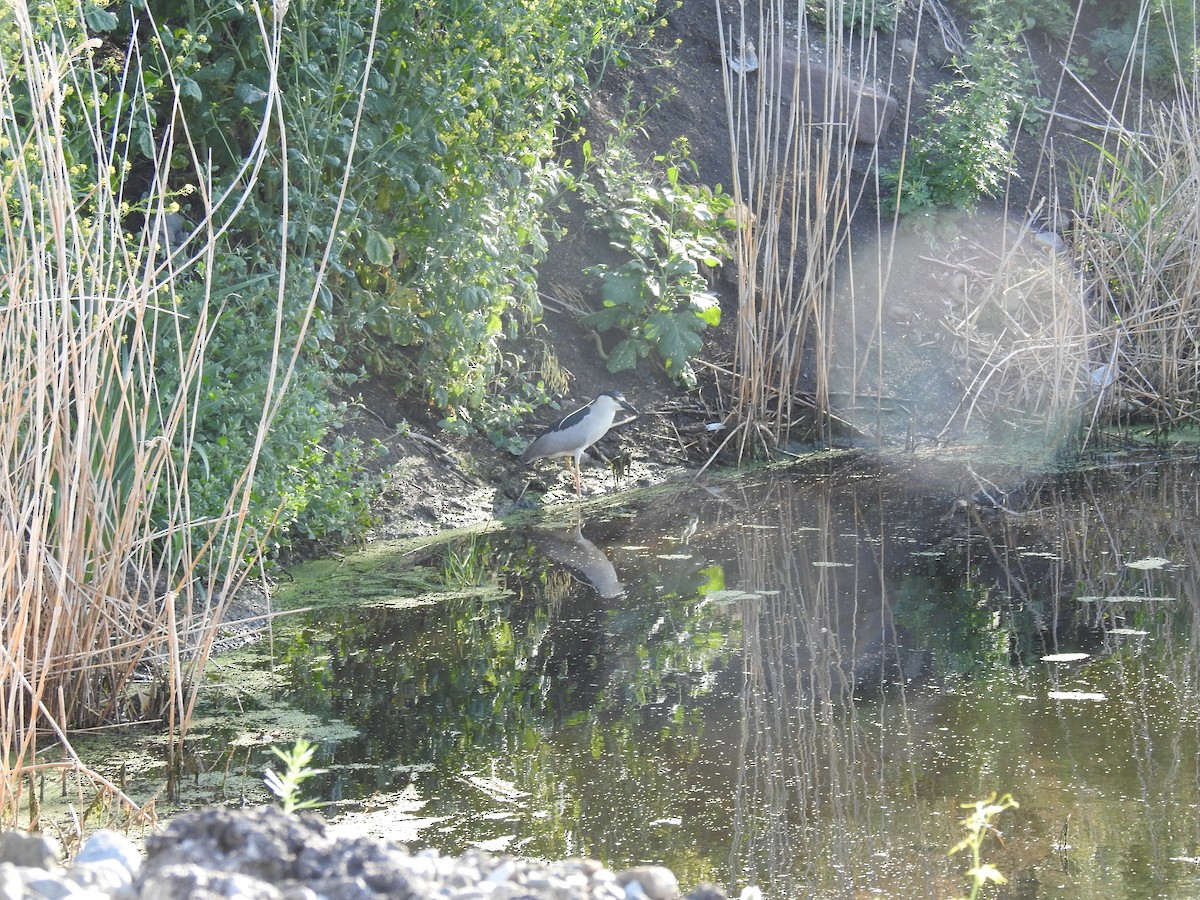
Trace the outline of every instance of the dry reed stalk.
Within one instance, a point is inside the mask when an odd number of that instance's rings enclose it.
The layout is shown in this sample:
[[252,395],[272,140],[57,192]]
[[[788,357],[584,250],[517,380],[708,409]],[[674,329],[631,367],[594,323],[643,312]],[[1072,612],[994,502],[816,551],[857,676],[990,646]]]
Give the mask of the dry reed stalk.
[[[854,895],[871,854],[892,843],[896,833],[856,819],[856,813],[882,785],[911,783],[911,753],[888,758],[888,743],[879,739],[879,719],[861,717],[855,688],[869,686],[875,651],[891,664],[895,663],[890,605],[883,584],[883,555],[860,554],[859,547],[885,545],[889,528],[883,517],[891,505],[860,479],[850,484],[837,476],[773,489],[768,502],[758,493],[724,506],[738,523],[734,547],[741,581],[732,587],[756,596],[738,601],[730,613],[742,624],[742,670],[731,859],[744,880],[780,896],[800,896],[813,891]],[[889,724],[900,724],[902,742],[910,741],[914,715],[900,686],[889,705]],[[904,856],[908,879],[937,877],[936,863],[893,845],[888,850]],[[912,826],[924,831],[923,816],[911,807]],[[893,896],[902,896],[912,883],[900,880]],[[863,595],[880,599],[878,608],[860,601]]]
[[[136,804],[76,758],[65,729],[128,718],[124,703],[129,689],[147,678],[167,684],[159,715],[180,741],[192,714],[199,680],[225,609],[259,549],[243,530],[257,460],[296,363],[320,282],[320,272],[295,345],[284,344],[285,247],[280,249],[274,361],[250,460],[220,515],[201,521],[191,513],[190,492],[198,467],[192,457],[207,342],[221,307],[211,299],[194,321],[173,313],[176,289],[183,278],[202,283],[210,299],[216,249],[252,189],[268,154],[287,160],[270,142],[286,133],[275,76],[282,22],[255,9],[271,79],[263,118],[252,151],[231,183],[217,193],[176,106],[174,121],[164,124],[145,204],[146,228],[138,238],[124,232],[127,201],[120,180],[129,162],[115,133],[127,130],[144,90],[136,45],[126,61],[127,117],[102,129],[96,115],[68,118],[63,110],[99,110],[102,105],[89,56],[96,42],[79,43],[75,27],[64,17],[35,24],[26,0],[17,0],[10,13],[14,34],[3,50],[0,106],[5,165],[1,209],[4,245],[0,284],[0,563],[3,615],[0,624],[0,824],[16,820],[22,775],[32,770],[40,734],[48,734],[64,748],[64,763],[134,810]],[[172,194],[188,182],[196,192],[204,223],[179,246],[161,251]],[[159,350],[166,335],[173,335],[181,388],[172,396],[158,392]],[[67,157],[82,135],[64,130],[67,120],[86,130],[93,159]],[[188,176],[168,167],[178,136],[195,169]],[[281,198],[286,226],[287,191]]]
[[1027,221],[1019,230],[1004,229],[1000,250],[979,271],[979,285],[968,292],[959,315],[945,324],[957,341],[963,361],[965,390],[962,402],[943,428],[940,437],[954,428],[966,431],[973,416],[980,412],[990,421],[1006,421],[1031,434],[1039,433],[1056,443],[1066,437],[1078,408],[1078,401],[1085,384],[1089,350],[1087,317],[1080,278],[1072,259],[1040,243]]
[[1194,250],[1200,243],[1200,102],[1194,82],[1181,77],[1174,102],[1140,112],[1137,132],[1115,129],[1103,140],[1092,168],[1077,173],[1078,245],[1099,326],[1097,349],[1116,379],[1113,389],[1123,411],[1137,417],[1149,417],[1162,427],[1200,426],[1200,312],[1195,301],[1200,291],[1200,259]]
[[[1065,195],[1070,203],[1069,220],[1056,223],[1074,237],[1074,254],[1085,297],[1088,334],[1084,394],[1093,404],[1082,443],[1092,440],[1103,415],[1151,415],[1162,425],[1198,424],[1199,329],[1194,301],[1200,280],[1194,247],[1200,235],[1200,138],[1195,63],[1190,61],[1197,37],[1190,32],[1176,33],[1171,22],[1167,34],[1177,67],[1174,94],[1164,98],[1147,84],[1138,51],[1149,40],[1151,7],[1143,3],[1135,29],[1137,34],[1110,97],[1100,97],[1072,71],[1070,44],[1063,55],[1062,74],[1048,111],[1057,117],[1059,95],[1066,80],[1085,92],[1097,110],[1091,120],[1076,120],[1086,128],[1081,140],[1096,150],[1086,162],[1072,162],[1064,176],[1052,166],[1061,150],[1043,142],[1043,160],[1050,164],[1052,198]],[[1069,41],[1076,40],[1078,13]]]
[[[739,301],[731,417],[739,423],[739,457],[746,452],[751,435],[770,435],[763,443],[780,444],[801,417],[815,411],[821,433],[828,430],[833,306],[839,275],[839,259],[850,246],[850,224],[870,181],[854,172],[858,162],[873,171],[877,148],[858,144],[852,127],[827,121],[826,111],[839,111],[838,118],[856,119],[858,107],[848,109],[838,77],[809,79],[802,74],[806,62],[844,76],[853,64],[869,82],[885,63],[881,79],[890,83],[893,60],[880,60],[872,27],[862,28],[857,39],[849,38],[831,13],[822,41],[823,53],[812,51],[803,16],[797,33],[789,35],[785,17],[795,9],[777,0],[759,0],[756,19],[742,18],[726,27],[717,4],[722,53],[728,58],[753,39],[762,64],[755,78],[725,68],[724,85],[733,168],[733,191],[737,207],[749,211],[735,242]],[[801,376],[812,354],[815,400],[797,409]]]

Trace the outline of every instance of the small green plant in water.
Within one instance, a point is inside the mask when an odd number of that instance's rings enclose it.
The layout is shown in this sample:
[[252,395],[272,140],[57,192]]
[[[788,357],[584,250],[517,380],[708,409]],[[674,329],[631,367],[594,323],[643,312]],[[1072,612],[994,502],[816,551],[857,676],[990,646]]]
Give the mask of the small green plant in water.
[[995,866],[982,861],[981,855],[982,845],[987,834],[994,826],[992,820],[1001,813],[1009,809],[1019,808],[1019,803],[1008,793],[999,799],[994,792],[988,799],[965,804],[960,808],[974,810],[961,821],[967,833],[963,840],[950,850],[948,856],[969,848],[972,855],[972,865],[967,874],[972,880],[971,889],[965,900],[975,900],[983,886],[990,882],[1002,884],[1008,881]]
[[316,808],[325,804],[319,800],[301,798],[301,786],[304,781],[325,773],[326,769],[315,768],[310,766],[316,749],[316,745],[301,737],[289,751],[272,745],[271,750],[284,764],[284,770],[282,774],[269,767],[264,770],[264,782],[269,790],[279,798],[284,812],[290,813],[298,810]]

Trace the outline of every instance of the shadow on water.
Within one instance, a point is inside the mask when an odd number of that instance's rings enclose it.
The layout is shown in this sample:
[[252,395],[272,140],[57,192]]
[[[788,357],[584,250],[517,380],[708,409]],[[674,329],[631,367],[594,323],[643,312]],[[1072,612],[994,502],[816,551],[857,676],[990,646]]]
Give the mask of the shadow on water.
[[[283,627],[251,663],[271,675],[256,693],[241,671],[228,675],[242,710],[300,715],[304,724],[270,725],[286,744],[297,729],[321,736],[323,777],[318,786],[338,830],[365,831],[455,853],[470,846],[534,856],[594,855],[614,866],[663,861],[686,883],[759,884],[771,897],[838,896],[948,897],[962,892],[967,860],[946,855],[962,836],[959,803],[1011,791],[1022,804],[998,823],[1003,839],[987,841],[983,855],[1009,877],[1008,897],[1200,896],[1200,757],[1198,753],[1200,499],[1195,462],[1146,462],[1033,480],[961,465],[831,459],[825,462],[643,496],[586,517],[475,533],[418,551],[381,548],[299,569],[287,602],[315,607]],[[213,712],[199,755],[235,745],[238,727],[227,705]]]

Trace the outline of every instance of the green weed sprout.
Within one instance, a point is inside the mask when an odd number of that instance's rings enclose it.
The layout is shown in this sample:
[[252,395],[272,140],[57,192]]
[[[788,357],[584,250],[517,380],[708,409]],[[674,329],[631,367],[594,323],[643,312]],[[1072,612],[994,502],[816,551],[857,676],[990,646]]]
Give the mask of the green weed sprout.
[[983,886],[989,882],[1004,884],[1007,880],[996,867],[981,860],[981,848],[986,835],[993,827],[992,820],[1005,810],[1019,808],[1019,804],[1008,792],[998,800],[994,792],[988,799],[961,805],[965,809],[974,810],[960,822],[967,831],[966,837],[950,850],[948,855],[953,855],[965,849],[970,849],[972,854],[972,865],[967,874],[972,880],[971,890],[966,900],[975,900]]
[[322,806],[323,802],[310,799],[301,799],[300,788],[304,781],[329,770],[310,767],[316,747],[314,744],[301,737],[289,751],[273,746],[269,749],[285,764],[282,776],[269,767],[264,770],[264,782],[270,791],[278,797],[285,813]]

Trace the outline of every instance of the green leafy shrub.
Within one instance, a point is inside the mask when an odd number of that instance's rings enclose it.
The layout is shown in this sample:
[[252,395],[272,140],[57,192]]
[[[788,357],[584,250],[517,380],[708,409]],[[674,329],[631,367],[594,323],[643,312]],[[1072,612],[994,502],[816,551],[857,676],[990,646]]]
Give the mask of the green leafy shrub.
[[1073,238],[1088,296],[1095,298],[1096,335],[1103,342],[1106,370],[1091,375],[1096,387],[1112,388],[1121,418],[1154,422],[1159,427],[1175,428],[1195,423],[1200,404],[1200,336],[1196,326],[1196,286],[1200,281],[1200,259],[1195,250],[1200,238],[1196,199],[1200,186],[1200,138],[1189,110],[1176,108],[1149,119],[1145,133],[1120,132],[1096,147],[1096,156],[1089,164],[1072,167],[1073,208],[1079,211]]
[[[178,296],[178,323],[206,322],[214,330],[212,354],[201,385],[183,384],[173,364],[193,325],[164,329],[160,391],[198,390],[201,404],[188,436],[173,447],[189,474],[192,513],[200,517],[220,515],[239,465],[247,459],[265,388],[279,273],[286,259],[285,344],[295,339],[327,247],[332,249],[318,294],[319,309],[257,469],[248,523],[258,536],[277,515],[278,542],[316,539],[320,531],[349,536],[364,527],[369,484],[351,476],[363,450],[329,445],[340,411],[329,399],[329,385],[367,371],[391,375],[402,391],[424,394],[456,424],[472,423],[498,434],[514,413],[528,408],[532,394],[506,379],[504,342],[539,314],[534,268],[544,251],[545,206],[562,189],[564,174],[554,163],[556,126],[574,115],[593,61],[612,58],[654,9],[651,0],[548,0],[541,2],[462,0],[385,4],[372,41],[374,2],[291,0],[280,24],[281,136],[252,193],[244,198],[207,267],[221,308],[200,316],[203,291]],[[128,201],[131,235],[137,234],[141,207],[159,200],[146,194],[167,122],[206,150],[204,179],[197,179],[194,159],[180,148],[166,161],[176,174],[176,203],[188,228],[203,222],[198,180],[217,197],[244,179],[243,164],[260,138],[270,80],[258,17],[249,5],[167,0],[117,0],[104,6],[86,4],[88,26],[103,33],[95,69],[104,86],[103,125],[129,104],[122,78],[126,46],[142,46],[146,110],[119,132],[128,166],[111,174]],[[89,110],[67,109],[74,123],[87,123]]]
[[925,213],[944,207],[972,209],[981,196],[994,196],[1012,170],[1010,130],[1026,102],[1013,36],[1000,40],[977,34],[963,60],[953,63],[958,76],[951,82],[937,84],[929,96],[926,113],[920,118],[916,135],[910,141],[907,163],[902,173],[897,167],[883,173],[883,182],[890,190],[890,201],[902,214]]
[[1106,62],[1111,70],[1118,72],[1125,67],[1129,58],[1133,58],[1134,76],[1160,88],[1173,86],[1180,77],[1189,82],[1194,81],[1197,62],[1196,30],[1197,16],[1195,3],[1190,0],[1153,0],[1147,4],[1106,2],[1099,5],[1098,14],[1105,23],[1092,33],[1092,43],[1098,57]]
[[[219,515],[250,457],[268,388],[273,355],[275,285],[265,277],[251,275],[246,260],[234,254],[223,255],[212,277],[225,287],[209,299],[200,282],[186,285],[195,292],[181,291],[173,315],[179,327],[163,333],[155,391],[165,398],[180,390],[192,390],[198,401],[192,426],[178,435],[173,454],[188,474],[188,499],[193,517],[204,519]],[[329,399],[330,376],[312,354],[317,342],[311,333],[305,338],[309,353],[301,357],[262,447],[246,519],[247,536],[261,540],[272,528],[271,545],[276,551],[298,540],[314,541],[320,536],[354,539],[370,524],[369,502],[373,494],[370,481],[362,473],[360,448],[325,449],[324,443],[343,411]],[[193,340],[197,327],[211,333],[200,384],[183,384],[178,364],[181,349]],[[310,282],[297,275],[288,303],[283,345],[292,346]],[[159,504],[175,503],[175,492],[162,492]],[[159,515],[165,519],[170,511],[163,507]]]
[[956,4],[978,33],[999,34],[1025,31],[1040,30],[1053,38],[1061,40],[1069,36],[1075,16],[1071,6],[1064,0],[959,0]]
[[654,351],[673,380],[690,387],[696,381],[690,360],[701,351],[703,329],[720,323],[720,308],[701,271],[716,267],[729,252],[723,231],[734,223],[724,215],[733,202],[721,189],[683,181],[681,169],[692,164],[685,139],[678,139],[668,154],[654,157],[662,169],[655,171],[640,163],[630,148],[628,123],[617,124],[604,150],[596,155],[587,141],[584,145],[585,166],[591,176],[580,181],[592,221],[607,231],[611,247],[626,261],[614,266],[600,264],[588,270],[600,278],[603,308],[584,320],[602,331],[618,328],[626,335],[608,355],[607,367],[614,372],[629,369]]
[[[618,47],[653,10],[651,0],[548,0],[540,2],[465,0],[387,4],[381,14],[361,117],[357,115],[361,83],[367,70],[374,2],[359,0],[330,4],[314,0],[292,0],[286,14],[283,99],[288,127],[288,185],[279,180],[284,161],[266,177],[269,188],[289,191],[294,213],[288,236],[291,253],[313,268],[334,230],[335,202],[345,182],[347,201],[336,227],[337,247],[323,293],[323,350],[334,364],[356,366],[397,379],[400,390],[426,393],[439,409],[472,408],[495,399],[489,387],[501,359],[503,342],[539,312],[534,269],[544,252],[545,203],[561,189],[562,173],[554,166],[556,125],[573,114],[587,84],[589,63]],[[251,10],[232,4],[179,17],[177,3],[151,2],[172,19],[171,32],[202,29],[208,64],[193,77],[200,97],[187,97],[190,119],[215,149],[214,160],[230,171],[254,137],[247,114],[266,93],[265,72],[244,65],[245,47],[259,40]],[[267,190],[258,207],[245,210],[241,239],[266,251],[280,236],[275,199]],[[351,133],[358,122],[358,155],[348,169]]]
[[808,15],[814,22],[823,27],[853,27],[864,26],[890,32],[894,31],[898,17],[905,7],[906,0],[806,0],[805,9]]

